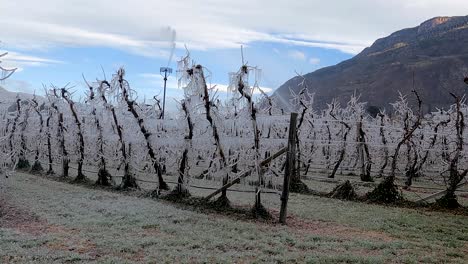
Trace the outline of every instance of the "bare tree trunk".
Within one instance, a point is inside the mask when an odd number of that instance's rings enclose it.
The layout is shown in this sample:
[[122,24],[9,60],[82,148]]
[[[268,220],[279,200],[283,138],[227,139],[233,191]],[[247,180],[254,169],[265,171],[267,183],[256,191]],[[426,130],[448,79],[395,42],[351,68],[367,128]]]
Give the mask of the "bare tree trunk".
[[47,149],[48,165],[47,175],[52,175],[54,174],[53,167],[52,149],[51,142],[51,134],[50,121],[52,117],[52,112],[49,108],[48,115],[48,116],[46,120],[47,135]]
[[125,141],[123,137],[123,129],[118,120],[116,114],[115,109],[110,103],[109,105],[104,91],[105,87],[110,87],[110,84],[106,81],[102,81],[100,84],[99,91],[101,99],[106,107],[111,113],[113,122],[119,139],[120,149],[124,165],[124,175],[121,183],[120,188],[124,189],[131,188],[139,188],[137,183],[130,171],[130,166],[129,157],[130,153],[127,154],[126,148]]
[[366,142],[365,136],[366,136],[362,126],[362,118],[364,117],[360,116],[361,119],[358,124],[358,138],[360,153],[359,154],[361,161],[361,173],[360,177],[362,181],[368,182],[372,182],[373,180],[371,174],[371,170],[372,162],[368,146]]
[[383,145],[384,151],[384,161],[381,167],[380,166],[379,176],[384,176],[384,171],[387,166],[388,162],[389,153],[388,152],[387,141],[385,136],[384,127],[385,123],[384,122],[385,115],[381,113],[379,113],[380,119],[381,117],[380,128],[380,132],[381,140]]
[[[24,134],[26,130],[28,123],[30,109],[26,108],[24,112],[24,118],[22,124],[21,122],[20,142],[20,146],[19,157],[17,165],[17,169],[26,170],[26,171],[30,169],[30,164],[26,157],[27,147],[26,142],[26,138]],[[20,107],[19,103],[16,107]]]
[[343,160],[345,155],[347,144],[347,138],[349,131],[350,133],[351,128],[347,123],[341,120],[338,120],[338,119],[333,112],[334,110],[334,104],[333,107],[330,111],[330,116],[344,126],[343,141],[343,145],[341,150],[339,156],[338,160],[336,162],[331,174],[328,178],[334,178],[339,167],[340,167],[341,163]]
[[[228,182],[229,178],[229,174],[227,170],[227,161],[223,147],[220,138],[217,126],[211,115],[212,110],[211,108],[215,104],[210,100],[209,95],[208,88],[204,74],[203,69],[201,65],[197,65],[195,68],[196,72],[192,72],[192,74],[197,74],[196,78],[200,78],[203,88],[203,98],[205,110],[205,114],[206,118],[210,124],[212,131],[213,136],[220,160],[221,164],[221,170],[225,173],[222,184],[224,185]],[[227,190],[223,190],[219,199],[218,198],[219,205],[224,206],[229,206],[229,201],[227,197]]]
[[328,142],[326,147],[324,147],[324,153],[327,165],[327,169],[329,169],[330,165],[330,146],[332,138],[330,129],[329,125],[327,121],[325,121],[327,132],[328,138]]
[[[51,106],[57,113],[58,114],[57,119],[58,119],[57,124],[57,135],[59,146],[59,150],[62,157],[62,177],[65,178],[69,176],[69,162],[68,153],[65,146],[65,133],[64,135],[65,130],[63,116],[63,114],[59,109],[55,102],[51,102]],[[52,89],[52,92],[55,98],[59,99],[59,95],[57,93],[56,89]]]
[[[104,157],[104,144],[103,129],[97,116],[96,112],[96,108],[93,104],[91,113],[94,119],[96,127],[98,133],[97,142],[97,152],[99,157],[98,170],[98,178],[95,184],[105,186],[111,186],[110,181],[112,177],[106,168],[106,161]],[[88,86],[89,90],[89,101],[92,105],[95,99],[95,95],[94,88],[86,82],[83,75],[83,78]]]
[[298,124],[297,125],[295,136],[296,140],[295,139],[297,157],[295,158],[297,163],[294,167],[292,171],[294,172],[290,177],[290,191],[296,193],[309,193],[310,191],[307,185],[303,182],[302,182],[300,173],[301,169],[301,151],[299,133],[300,135],[302,125],[303,125],[307,111],[309,108],[301,97],[307,90],[307,88],[303,88],[298,95],[300,99],[299,98],[299,103],[302,109]]
[[419,157],[418,153],[416,149],[416,146],[414,146],[414,142],[412,142],[412,146],[413,145],[410,149],[413,150],[413,156],[412,160],[410,157],[409,162],[411,162],[408,166],[407,164],[407,169],[405,175],[406,177],[404,189],[408,189],[412,184],[413,180],[413,178],[417,177],[417,172],[418,174],[417,167]]
[[263,216],[267,213],[261,202],[261,188],[264,184],[264,179],[263,175],[264,173],[263,168],[259,167],[260,151],[260,136],[259,138],[260,131],[258,130],[257,119],[257,115],[256,117],[257,110],[254,105],[252,97],[245,89],[247,88],[243,81],[243,77],[248,74],[248,69],[246,65],[243,65],[240,70],[240,73],[238,79],[238,83],[237,88],[240,94],[247,100],[248,104],[249,111],[251,119],[254,136],[255,164],[258,177],[256,189],[254,212],[254,216]]
[[16,103],[16,115],[12,123],[12,127],[10,131],[9,138],[9,145],[10,155],[12,166],[16,166],[17,160],[17,155],[14,150],[13,142],[15,133],[16,133],[18,121],[21,115],[21,99],[17,98]]
[[340,151],[339,157],[335,164],[333,169],[332,172],[328,178],[334,178],[337,172],[337,171],[341,164],[343,160],[345,155],[346,149],[347,144],[346,143],[348,134],[350,130],[351,129],[349,125],[342,121],[339,122],[345,126],[345,130],[343,136],[343,145]]
[[[309,124],[310,124],[313,131],[312,134],[313,134],[312,139],[312,144],[310,148],[310,156],[313,156],[314,151],[315,152],[314,148],[315,149],[314,143],[316,140],[316,132],[313,123],[309,120],[308,119]],[[311,158],[307,161],[307,165],[305,170],[304,175],[307,175],[310,169],[310,167],[312,163],[312,158]]]
[[182,103],[182,108],[184,112],[186,117],[189,130],[188,134],[185,138],[185,147],[179,167],[179,174],[177,186],[175,192],[179,195],[186,196],[190,195],[189,194],[188,190],[185,185],[186,178],[188,175],[188,157],[189,151],[192,147],[193,129],[194,126],[191,120],[190,113],[188,108],[188,104],[185,99]]
[[104,139],[103,134],[102,127],[97,116],[96,115],[96,109],[93,109],[92,115],[93,114],[95,120],[95,124],[98,132],[98,137],[97,141],[98,147],[99,162],[98,167],[99,167],[98,174],[98,179],[96,182],[97,185],[107,186],[111,186],[110,181],[112,176],[111,176],[106,167],[106,161],[104,155]]
[[57,136],[59,141],[59,145],[62,157],[62,177],[66,178],[67,177],[69,176],[69,162],[68,153],[65,146],[64,128],[63,123],[63,113],[59,112],[58,117],[58,123]]
[[39,134],[38,132],[39,138],[37,139],[36,146],[35,155],[34,159],[34,163],[31,169],[32,174],[33,173],[41,173],[43,172],[43,168],[40,162],[39,157],[40,153],[41,137],[43,132],[43,128],[44,124],[43,117],[38,107],[39,106],[37,101],[34,97],[32,100],[33,105],[33,109],[34,109],[39,118]]
[[124,70],[120,69],[118,72],[118,81],[120,90],[123,94],[123,98],[127,104],[128,110],[133,116],[136,120],[139,126],[140,130],[144,137],[146,142],[146,147],[155,171],[157,174],[159,185],[159,190],[168,190],[169,188],[167,184],[164,180],[162,174],[162,168],[158,160],[151,144],[151,140],[150,138],[151,134],[146,128],[144,123],[144,119],[138,114],[135,108],[136,102],[130,99],[129,94],[128,88],[127,86],[128,84],[124,78]]
[[78,164],[77,175],[74,181],[77,182],[82,182],[86,181],[86,177],[83,173],[84,153],[85,148],[84,143],[84,139],[81,126],[81,122],[80,121],[74,105],[74,103],[69,96],[68,92],[65,88],[61,88],[61,95],[62,97],[68,104],[76,125],[77,127],[77,134],[79,146],[79,158],[77,162]]

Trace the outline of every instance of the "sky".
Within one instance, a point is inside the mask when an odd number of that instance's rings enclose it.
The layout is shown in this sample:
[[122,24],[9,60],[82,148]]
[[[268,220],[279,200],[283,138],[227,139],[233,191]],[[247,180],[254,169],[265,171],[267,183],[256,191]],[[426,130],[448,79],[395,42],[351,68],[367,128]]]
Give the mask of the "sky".
[[349,59],[377,40],[401,29],[416,26],[433,17],[444,16],[468,15],[468,0],[327,0],[238,0],[234,1],[218,0],[175,0],[169,1],[125,0],[0,0],[0,52],[9,51],[8,55],[2,59],[2,67],[19,68],[12,77],[0,85],[12,91],[43,93],[43,85],[73,86],[77,97],[82,96],[86,88],[81,75],[90,81],[103,78],[103,68],[108,80],[119,67],[125,67],[131,87],[138,93],[140,99],[161,95],[163,81],[158,69],[168,66],[175,70],[168,80],[168,105],[183,96],[183,92],[177,85],[177,61],[189,51],[192,59],[209,70],[209,82],[224,91],[229,82],[228,73],[237,71],[242,64],[241,45],[245,62],[263,70],[259,85],[270,93],[298,73],[303,74]]

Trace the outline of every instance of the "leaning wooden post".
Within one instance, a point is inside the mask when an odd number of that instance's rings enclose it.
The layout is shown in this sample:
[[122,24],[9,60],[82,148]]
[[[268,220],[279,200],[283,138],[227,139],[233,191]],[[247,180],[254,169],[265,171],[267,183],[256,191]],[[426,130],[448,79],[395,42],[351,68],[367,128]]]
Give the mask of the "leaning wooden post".
[[287,205],[289,197],[289,192],[290,180],[291,176],[294,172],[295,161],[296,151],[296,126],[298,113],[291,113],[290,120],[289,134],[288,143],[288,148],[285,173],[283,185],[283,189],[281,197],[281,204],[280,217],[279,222],[286,225]]
[[[238,174],[240,176],[238,176],[227,183],[222,187],[218,189],[209,195],[205,197],[205,200],[209,200],[215,196],[216,195],[236,184],[241,182],[240,181],[240,180],[250,175],[253,169],[253,168],[246,170]],[[260,167],[262,167],[266,166],[273,160],[277,158],[287,152],[287,147],[285,147],[280,150],[271,156],[260,162]]]

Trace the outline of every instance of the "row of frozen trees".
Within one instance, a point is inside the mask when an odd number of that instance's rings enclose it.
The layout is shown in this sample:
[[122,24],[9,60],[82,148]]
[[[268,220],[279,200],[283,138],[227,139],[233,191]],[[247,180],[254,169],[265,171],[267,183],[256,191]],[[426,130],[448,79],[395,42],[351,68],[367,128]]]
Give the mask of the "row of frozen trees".
[[[29,170],[36,173],[57,174],[68,178],[70,169],[77,170],[75,181],[87,181],[87,167],[97,168],[97,185],[112,185],[122,188],[138,188],[140,174],[153,174],[159,190],[169,189],[168,183],[176,181],[174,192],[180,195],[189,195],[190,180],[194,178],[225,183],[242,171],[251,170],[250,175],[241,182],[255,187],[259,206],[261,190],[265,188],[280,188],[286,164],[284,156],[262,167],[261,161],[287,145],[289,118],[277,104],[276,99],[265,94],[258,85],[261,70],[243,64],[238,71],[230,74],[231,99],[225,103],[217,99],[216,87],[211,87],[207,79],[205,68],[192,62],[188,55],[179,62],[179,84],[186,94],[179,103],[179,114],[163,121],[158,98],[154,98],[149,102],[137,102],[137,95],[125,78],[125,69],[119,69],[110,80],[104,79],[86,83],[88,88],[86,101],[75,102],[68,87],[45,87],[46,96],[29,99],[17,98],[14,106],[3,110],[0,126],[1,170],[6,172],[16,169]],[[464,118],[468,111],[463,98],[452,94],[454,104],[450,109],[422,116],[420,109],[423,102],[416,91],[410,95],[401,95],[398,101],[392,104],[391,116],[383,111],[372,117],[366,111],[366,104],[359,101],[359,96],[352,96],[345,106],[333,100],[324,111],[315,111],[313,104],[314,97],[305,81],[298,93],[292,92],[292,103],[298,113],[296,170],[291,187],[293,191],[309,191],[300,178],[313,174],[326,174],[330,179],[338,175],[359,175],[362,181],[373,181],[376,177],[384,179],[373,192],[368,194],[369,199],[386,202],[393,202],[400,198],[395,179],[403,176],[406,187],[410,187],[416,177],[426,177],[447,187],[447,192],[443,199],[445,203],[456,204],[455,191],[463,181],[468,171],[464,140],[467,136]],[[226,192],[222,192],[220,201],[227,204]],[[409,100],[414,100],[419,107],[410,107]]]

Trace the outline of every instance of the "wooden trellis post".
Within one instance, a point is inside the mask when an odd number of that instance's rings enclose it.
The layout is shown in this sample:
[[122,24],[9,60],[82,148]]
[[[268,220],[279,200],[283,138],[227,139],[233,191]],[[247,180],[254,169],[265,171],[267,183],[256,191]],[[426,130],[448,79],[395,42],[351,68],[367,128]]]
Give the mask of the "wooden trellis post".
[[280,217],[279,221],[283,224],[286,224],[287,209],[287,205],[289,197],[289,193],[290,179],[295,170],[294,168],[295,164],[296,152],[296,126],[298,113],[291,113],[290,120],[289,134],[288,141],[288,148],[286,164],[284,179],[283,185],[283,189],[281,197],[281,204]]
[[[415,203],[419,203],[426,202],[431,199],[436,197],[441,196],[446,194],[447,190],[442,190],[438,192],[437,192],[425,197],[420,199],[416,201],[415,202]],[[464,182],[466,183],[459,183],[461,184],[457,185],[457,188],[459,188],[463,186],[468,184],[468,182]]]

